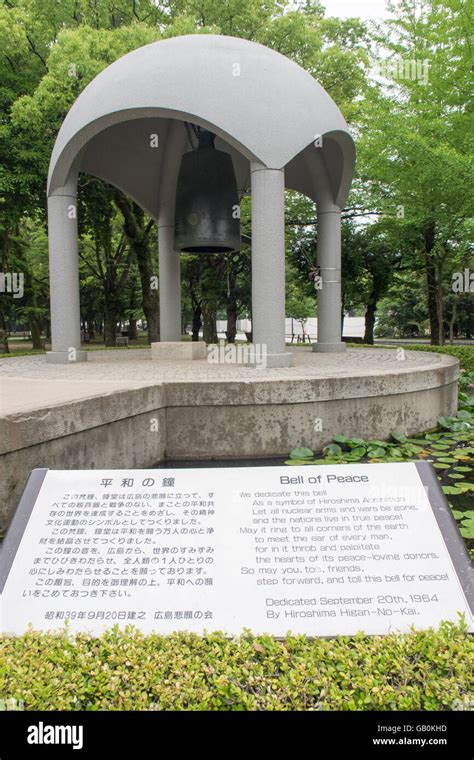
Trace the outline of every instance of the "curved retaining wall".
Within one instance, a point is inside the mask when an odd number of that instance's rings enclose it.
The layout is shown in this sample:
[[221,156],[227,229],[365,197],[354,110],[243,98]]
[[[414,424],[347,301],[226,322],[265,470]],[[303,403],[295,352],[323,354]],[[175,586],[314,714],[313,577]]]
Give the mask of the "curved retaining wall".
[[[438,416],[456,412],[459,362],[450,356],[420,352],[406,352],[406,362],[393,361],[394,350],[356,349],[328,360],[307,352],[297,366],[286,370],[257,370],[245,367],[211,365],[204,361],[164,367],[150,361],[148,351],[128,351],[126,360],[116,352],[75,367],[62,367],[54,380],[39,362],[23,362],[21,372],[15,373],[15,365],[21,359],[7,359],[1,366],[7,401],[7,413],[2,415],[0,441],[0,528],[8,524],[30,471],[37,466],[61,469],[149,467],[165,459],[213,459],[285,456],[296,444],[319,450],[337,434],[367,438],[386,438],[391,429],[410,434],[434,427]],[[8,412],[8,399],[14,397],[13,411]],[[145,373],[137,372],[136,367],[147,368]],[[110,382],[104,381],[104,373],[110,374]],[[301,348],[294,353],[303,357]]]

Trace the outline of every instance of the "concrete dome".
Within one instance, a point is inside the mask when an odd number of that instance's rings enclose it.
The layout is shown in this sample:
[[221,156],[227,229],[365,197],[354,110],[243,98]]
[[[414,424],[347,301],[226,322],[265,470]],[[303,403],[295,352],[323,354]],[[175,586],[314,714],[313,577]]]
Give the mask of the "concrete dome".
[[240,192],[251,191],[252,343],[265,349],[267,367],[290,367],[292,358],[285,344],[285,188],[296,189],[316,202],[318,223],[317,254],[318,342],[312,350],[325,353],[345,351],[341,335],[341,209],[347,197],[354,170],[355,155],[353,142],[341,113],[326,91],[303,69],[275,51],[246,40],[216,35],[191,35],[164,40],[136,49],[109,66],[90,83],[72,106],[60,130],[52,154],[48,183],[48,204],[51,320],[53,349],[46,359],[52,362],[86,361],[88,352],[81,350],[77,218],[77,178],[81,170],[101,178],[123,191],[155,219],[158,227],[160,342],[181,344],[181,306],[180,257],[175,248],[175,201],[178,173],[183,153],[193,148],[189,123],[205,128],[216,134],[215,147],[230,152]]
[[[332,202],[340,206],[347,196],[354,169],[354,145],[342,114],[325,90],[302,68],[279,53],[254,42],[220,35],[189,35],[159,41],[134,50],[107,67],[81,93],[62,124],[52,153],[48,182],[48,195],[69,184],[72,175],[82,171],[98,176],[122,189],[155,218],[159,215],[158,184],[171,123],[187,121],[208,128],[219,137],[215,145],[231,152],[239,185],[244,190],[249,183],[249,161],[257,161],[269,168],[285,168],[285,185],[307,195],[317,202],[321,192],[330,193]],[[158,134],[160,148],[150,161],[150,133]],[[313,145],[316,135],[322,135],[324,147],[317,149]]]

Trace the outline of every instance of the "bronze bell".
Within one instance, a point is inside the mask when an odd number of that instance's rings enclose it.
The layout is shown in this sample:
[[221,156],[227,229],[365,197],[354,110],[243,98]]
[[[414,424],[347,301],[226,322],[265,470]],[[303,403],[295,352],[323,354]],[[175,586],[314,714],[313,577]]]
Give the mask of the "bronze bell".
[[215,135],[205,130],[199,130],[199,147],[183,155],[178,176],[176,195],[175,228],[175,250],[194,254],[207,253],[220,253],[240,250],[240,219],[238,191],[232,160],[229,154],[215,149],[214,144]]

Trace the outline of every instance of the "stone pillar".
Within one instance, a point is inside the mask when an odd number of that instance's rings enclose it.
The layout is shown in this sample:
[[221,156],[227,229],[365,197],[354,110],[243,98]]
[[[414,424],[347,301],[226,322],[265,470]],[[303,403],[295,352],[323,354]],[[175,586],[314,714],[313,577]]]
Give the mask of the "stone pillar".
[[[253,341],[256,348],[256,364],[265,364],[269,367],[287,367],[292,365],[292,354],[285,349],[285,276],[284,169],[270,169],[254,161],[251,166],[252,263],[252,321]],[[266,362],[260,361],[266,354]]]
[[317,216],[317,260],[322,280],[321,286],[317,291],[318,313],[318,342],[313,344],[313,351],[331,353],[346,351],[346,345],[341,339],[342,330],[341,313],[341,209],[336,206],[326,205],[318,209]]
[[79,275],[78,258],[76,180],[61,188],[56,189],[48,198],[48,222],[51,324],[52,340],[52,351],[47,353],[46,361],[56,363],[63,363],[83,361],[87,360],[87,351],[81,350],[80,321]]
[[[174,207],[171,219],[160,212],[158,228],[159,272],[160,310],[160,341],[172,342],[181,341],[181,291],[180,268],[180,256],[174,249]],[[173,223],[165,223],[171,221]]]
[[180,254],[174,250],[175,199],[177,178],[181,159],[185,144],[185,132],[183,122],[172,122],[170,126],[165,145],[161,172],[158,234],[159,268],[160,316],[160,342],[181,342],[181,291],[180,268]]

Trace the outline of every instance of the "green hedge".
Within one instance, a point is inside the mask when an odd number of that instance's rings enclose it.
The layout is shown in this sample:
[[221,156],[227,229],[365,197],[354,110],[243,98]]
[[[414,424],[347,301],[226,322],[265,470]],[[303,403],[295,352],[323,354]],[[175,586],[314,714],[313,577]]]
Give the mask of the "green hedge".
[[472,708],[474,644],[462,625],[443,623],[439,630],[381,637],[360,635],[330,639],[309,639],[304,636],[290,636],[284,640],[248,634],[228,640],[219,632],[200,637],[194,634],[144,635],[135,630],[122,632],[112,629],[98,639],[83,635],[27,633],[21,637],[0,637],[0,695],[5,699],[23,700],[26,710],[361,710],[456,710]]
[[409,344],[401,343],[398,345],[378,344],[370,344],[348,343],[347,345],[352,348],[365,348],[390,349],[395,350],[400,347],[407,350],[424,351],[447,354],[453,356],[459,360],[461,369],[468,371],[474,371],[474,346],[447,345],[443,346],[434,346],[426,344]]
[[46,351],[41,349],[31,349],[29,350],[13,350],[9,353],[0,353],[0,359],[7,358],[14,358],[22,356],[37,355],[42,355],[46,354]]
[[405,345],[402,347],[409,350],[428,351],[448,354],[453,356],[459,360],[461,368],[467,371],[474,371],[474,346],[464,346],[454,345],[436,346],[426,345]]

